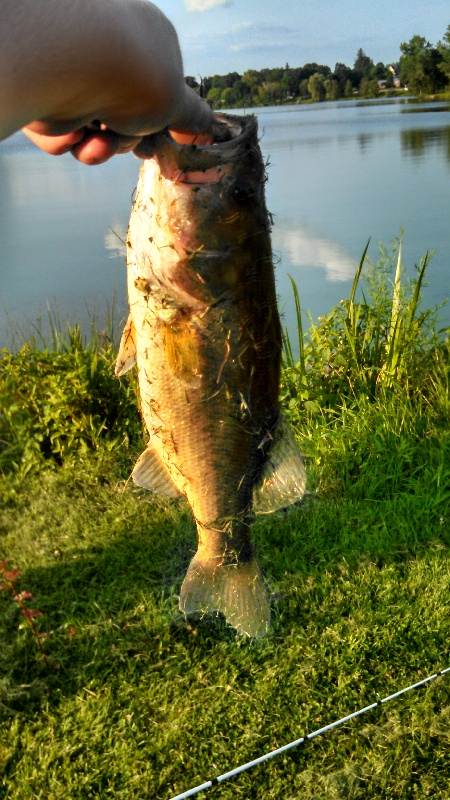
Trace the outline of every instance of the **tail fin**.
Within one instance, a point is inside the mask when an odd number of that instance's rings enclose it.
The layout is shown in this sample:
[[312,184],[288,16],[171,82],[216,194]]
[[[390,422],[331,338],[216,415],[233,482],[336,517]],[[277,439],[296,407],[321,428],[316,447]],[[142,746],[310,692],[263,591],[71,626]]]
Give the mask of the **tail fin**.
[[221,612],[225,615],[226,621],[241,634],[256,638],[264,636],[268,632],[270,621],[270,605],[259,566],[254,557],[250,561],[233,564],[218,564],[217,559],[200,557],[198,552],[192,560],[182,586],[180,596],[180,610],[187,615],[196,613]]

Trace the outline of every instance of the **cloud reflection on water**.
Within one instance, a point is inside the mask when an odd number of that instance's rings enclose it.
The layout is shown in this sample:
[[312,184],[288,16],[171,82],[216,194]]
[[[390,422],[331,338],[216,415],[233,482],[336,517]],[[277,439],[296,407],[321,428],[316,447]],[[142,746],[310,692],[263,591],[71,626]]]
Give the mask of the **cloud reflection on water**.
[[331,282],[341,282],[351,280],[355,272],[354,260],[344,248],[338,243],[321,235],[317,232],[304,226],[298,225],[290,227],[284,225],[280,227],[275,226],[272,235],[274,253],[281,252],[283,263],[287,255],[291,267],[306,268],[324,268],[327,280]]
[[126,248],[127,226],[123,223],[119,221],[115,221],[108,229],[104,235],[104,242],[105,248],[108,253],[110,258],[114,258],[118,257],[126,260]]

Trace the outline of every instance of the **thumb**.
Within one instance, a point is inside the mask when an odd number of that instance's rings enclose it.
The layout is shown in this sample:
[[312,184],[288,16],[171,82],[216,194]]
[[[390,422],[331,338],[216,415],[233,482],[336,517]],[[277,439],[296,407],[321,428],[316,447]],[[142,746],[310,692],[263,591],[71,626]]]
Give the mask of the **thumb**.
[[214,116],[210,106],[190,87],[186,84],[183,84],[183,91],[175,107],[172,119],[169,124],[169,128],[176,131],[181,131],[202,132],[210,129],[214,121]]

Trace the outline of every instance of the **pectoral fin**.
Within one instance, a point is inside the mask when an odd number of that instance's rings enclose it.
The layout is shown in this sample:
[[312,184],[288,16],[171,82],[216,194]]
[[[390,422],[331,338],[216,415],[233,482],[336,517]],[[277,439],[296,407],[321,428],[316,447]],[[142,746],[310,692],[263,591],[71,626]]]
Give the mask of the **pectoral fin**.
[[[267,459],[259,482],[253,492],[253,508],[256,513],[271,513],[299,501],[305,492],[306,484],[306,474],[302,458],[290,427],[281,414],[268,447]],[[260,446],[267,446],[263,441]]]
[[141,455],[136,463],[132,475],[133,480],[138,486],[163,495],[174,498],[182,496],[175,485],[166,466],[153,448],[150,445]]
[[136,362],[136,337],[134,325],[130,314],[123,331],[120,343],[118,356],[116,361],[115,372],[116,376],[122,376],[131,369]]

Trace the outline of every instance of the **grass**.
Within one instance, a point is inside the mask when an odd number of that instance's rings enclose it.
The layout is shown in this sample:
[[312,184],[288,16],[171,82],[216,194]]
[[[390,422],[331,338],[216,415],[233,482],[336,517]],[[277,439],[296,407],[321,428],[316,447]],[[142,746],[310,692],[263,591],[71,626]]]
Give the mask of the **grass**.
[[[88,798],[168,798],[368,704],[449,665],[450,506],[449,353],[445,331],[438,334],[435,314],[420,311],[426,265],[423,261],[411,286],[404,278],[397,250],[383,254],[376,270],[363,261],[350,298],[302,335],[299,359],[286,341],[282,399],[306,457],[310,493],[302,507],[256,521],[252,532],[273,598],[273,629],[265,641],[243,641],[218,619],[187,625],[177,610],[177,593],[195,543],[195,529],[187,505],[151,496],[126,482],[143,442],[132,380],[112,378],[113,346],[107,341],[84,344],[78,331],[48,347],[31,343],[3,356],[0,384],[0,561],[6,559],[10,569],[20,568],[17,589],[31,592],[42,616],[35,618],[51,668],[47,669],[29,629],[7,592],[0,592],[0,798],[7,800],[84,800]],[[448,799],[450,795],[450,680],[446,676],[209,792],[219,798],[269,798],[273,800]]]

